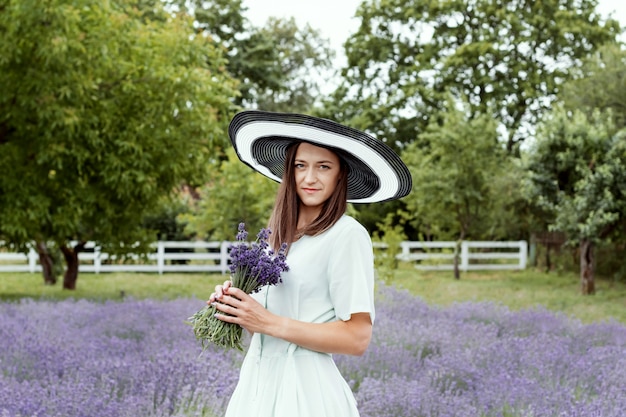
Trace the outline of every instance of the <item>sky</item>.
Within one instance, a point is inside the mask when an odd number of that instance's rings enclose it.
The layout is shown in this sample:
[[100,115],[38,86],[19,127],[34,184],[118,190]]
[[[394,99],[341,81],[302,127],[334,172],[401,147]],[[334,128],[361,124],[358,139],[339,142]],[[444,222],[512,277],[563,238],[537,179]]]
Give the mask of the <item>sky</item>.
[[[342,44],[357,28],[358,20],[353,17],[362,0],[244,0],[243,5],[248,8],[247,17],[256,26],[264,25],[268,17],[274,17],[287,18],[294,17],[300,28],[307,23],[313,28],[320,31],[323,38],[329,39],[331,48],[335,50],[338,56],[339,64],[343,64]],[[613,17],[617,19],[622,26],[626,26],[626,0],[599,0],[598,10],[605,16],[613,11]]]

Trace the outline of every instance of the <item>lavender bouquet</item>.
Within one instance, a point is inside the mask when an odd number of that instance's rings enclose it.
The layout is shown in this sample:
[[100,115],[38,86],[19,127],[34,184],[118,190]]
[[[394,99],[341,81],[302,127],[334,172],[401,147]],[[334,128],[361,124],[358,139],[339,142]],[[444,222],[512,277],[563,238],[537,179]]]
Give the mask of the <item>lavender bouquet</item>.
[[[286,262],[286,251],[287,245],[283,243],[277,253],[269,248],[268,239],[271,232],[269,229],[261,229],[257,236],[257,240],[251,243],[247,241],[248,233],[245,229],[245,223],[239,223],[238,232],[236,237],[237,243],[231,245],[229,249],[231,278],[232,286],[240,289],[249,294],[257,292],[265,285],[276,285],[282,282],[281,273],[288,270]],[[215,306],[211,305],[205,307],[189,318],[187,323],[192,326],[196,339],[200,340],[203,352],[212,343],[222,347],[243,350],[242,343],[242,327],[237,324],[229,323],[218,319],[213,315],[218,311]]]

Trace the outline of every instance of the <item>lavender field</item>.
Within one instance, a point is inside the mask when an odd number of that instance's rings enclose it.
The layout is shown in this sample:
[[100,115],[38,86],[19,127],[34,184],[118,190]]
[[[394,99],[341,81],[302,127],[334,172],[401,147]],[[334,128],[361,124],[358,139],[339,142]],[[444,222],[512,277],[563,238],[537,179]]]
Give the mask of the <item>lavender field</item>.
[[[378,312],[373,341],[364,357],[336,356],[337,363],[355,391],[363,417],[412,417],[449,416],[516,417],[547,416],[622,417],[626,415],[626,326],[618,323],[599,323],[585,325],[544,310],[510,311],[504,307],[483,303],[467,303],[444,308],[431,307],[419,299],[390,287],[380,287],[377,301]],[[199,357],[200,347],[184,320],[204,305],[201,300],[180,299],[171,301],[133,300],[100,303],[81,300],[52,302],[27,300],[0,304],[0,417],[89,416],[221,416],[236,381],[242,353],[211,350]]]

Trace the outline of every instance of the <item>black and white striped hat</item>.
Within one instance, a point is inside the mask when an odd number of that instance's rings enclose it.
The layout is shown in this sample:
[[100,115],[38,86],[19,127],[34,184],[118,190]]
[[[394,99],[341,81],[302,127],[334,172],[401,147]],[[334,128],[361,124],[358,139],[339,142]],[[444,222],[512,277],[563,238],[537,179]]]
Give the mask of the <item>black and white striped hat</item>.
[[301,114],[268,112],[262,111],[244,111],[235,115],[229,126],[229,136],[238,156],[243,162],[262,174],[278,182],[282,179],[287,148],[295,142],[306,142],[334,150],[349,166],[348,181],[348,203],[367,203],[388,201],[404,197],[411,191],[412,181],[409,170],[400,158],[389,146],[365,133],[329,120]]

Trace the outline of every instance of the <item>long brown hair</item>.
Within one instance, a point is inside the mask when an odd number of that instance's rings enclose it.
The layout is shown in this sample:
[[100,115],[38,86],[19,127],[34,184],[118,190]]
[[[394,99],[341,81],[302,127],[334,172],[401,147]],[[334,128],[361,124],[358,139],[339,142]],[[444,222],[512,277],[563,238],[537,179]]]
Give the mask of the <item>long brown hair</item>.
[[302,230],[297,230],[298,217],[300,201],[296,191],[295,174],[295,158],[300,142],[289,146],[286,153],[284,174],[277,194],[275,203],[268,227],[272,232],[269,239],[271,247],[278,249],[282,243],[286,243],[289,248],[294,241],[304,235],[316,236],[327,230],[335,224],[347,210],[347,187],[348,167],[338,152],[332,149],[328,149],[337,155],[340,161],[340,174],[339,181],[333,193],[324,203],[319,216]]

